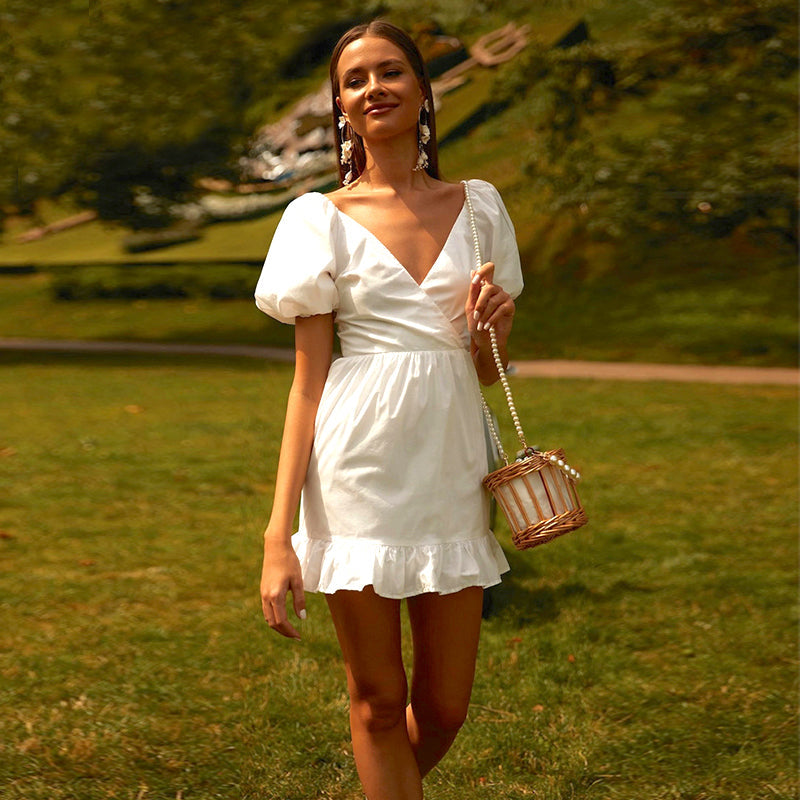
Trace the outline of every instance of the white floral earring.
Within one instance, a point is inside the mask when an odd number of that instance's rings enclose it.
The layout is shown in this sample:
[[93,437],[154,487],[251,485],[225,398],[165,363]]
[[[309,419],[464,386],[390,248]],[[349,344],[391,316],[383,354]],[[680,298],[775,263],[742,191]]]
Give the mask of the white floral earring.
[[[353,179],[352,163],[353,155],[353,146],[352,133],[348,133],[349,126],[344,115],[340,115],[338,121],[338,126],[340,133],[341,146],[340,163],[349,168],[343,179],[343,185],[347,186]],[[344,137],[347,132],[348,134],[347,138]]]
[[425,147],[431,140],[430,126],[426,123],[430,110],[430,106],[427,97],[420,108],[418,126],[418,157],[413,171],[423,171],[429,165],[429,159]]

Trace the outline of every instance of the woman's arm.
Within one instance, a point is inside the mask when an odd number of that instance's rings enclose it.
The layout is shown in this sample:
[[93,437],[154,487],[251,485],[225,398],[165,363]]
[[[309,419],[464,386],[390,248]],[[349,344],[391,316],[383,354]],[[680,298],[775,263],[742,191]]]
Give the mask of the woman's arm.
[[490,385],[496,382],[499,378],[491,348],[489,329],[494,329],[502,362],[504,367],[508,365],[507,342],[512,328],[515,311],[515,306],[513,298],[499,286],[493,284],[494,266],[493,262],[487,262],[474,272],[465,308],[471,340],[471,353],[480,382],[485,385]]
[[291,544],[292,528],[308,466],[313,440],[316,414],[331,361],[333,341],[333,314],[304,317],[295,320],[295,340],[296,356],[295,373],[288,400],[271,515],[264,536],[264,558],[261,581],[262,606],[265,618],[272,628],[287,637],[299,639],[300,635],[288,620],[286,609],[286,594],[292,592],[295,613],[301,618],[305,618],[305,604],[300,565]]

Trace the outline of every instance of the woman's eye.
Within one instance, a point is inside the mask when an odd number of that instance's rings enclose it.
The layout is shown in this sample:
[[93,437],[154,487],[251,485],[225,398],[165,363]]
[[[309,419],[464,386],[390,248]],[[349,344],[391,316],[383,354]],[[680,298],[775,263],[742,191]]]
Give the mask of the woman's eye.
[[[355,89],[366,83],[366,79],[362,76],[355,76],[345,80],[344,86],[349,89]],[[382,78],[391,79],[401,76],[403,73],[402,69],[398,68],[392,68],[387,70],[382,74]]]

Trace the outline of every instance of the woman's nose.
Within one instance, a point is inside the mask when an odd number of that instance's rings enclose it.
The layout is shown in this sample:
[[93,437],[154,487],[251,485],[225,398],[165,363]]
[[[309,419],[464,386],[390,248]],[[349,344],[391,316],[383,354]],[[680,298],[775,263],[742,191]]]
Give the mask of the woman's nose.
[[366,93],[368,97],[385,93],[378,76],[372,73],[368,78],[366,89]]

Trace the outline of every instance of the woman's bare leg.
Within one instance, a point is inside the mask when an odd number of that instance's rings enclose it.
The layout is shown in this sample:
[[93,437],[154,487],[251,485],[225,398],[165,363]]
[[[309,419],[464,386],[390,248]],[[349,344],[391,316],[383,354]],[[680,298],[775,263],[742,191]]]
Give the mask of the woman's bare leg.
[[370,586],[360,592],[342,591],[326,596],[344,658],[350,697],[350,723],[355,762],[363,788],[369,800],[419,800],[423,797],[420,773],[408,737],[405,708],[408,694],[408,687],[402,660],[400,618],[400,601],[378,597]]
[[481,620],[483,590],[478,586],[447,595],[425,594],[407,599],[413,637],[414,657],[410,705],[407,709],[407,730],[420,774],[424,777],[448,751],[466,717],[474,678]]

